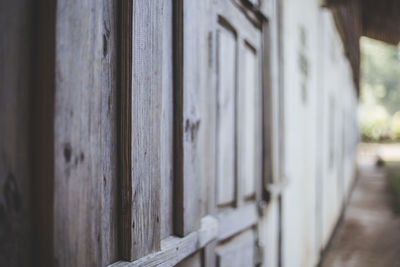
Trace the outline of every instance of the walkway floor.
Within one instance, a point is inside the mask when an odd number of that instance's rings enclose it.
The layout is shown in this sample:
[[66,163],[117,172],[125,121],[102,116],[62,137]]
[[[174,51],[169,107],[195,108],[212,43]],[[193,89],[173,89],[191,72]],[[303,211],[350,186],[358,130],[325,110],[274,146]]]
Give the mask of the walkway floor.
[[396,267],[400,266],[400,214],[395,198],[388,188],[385,175],[385,169],[375,167],[370,163],[360,167],[360,174],[348,206],[345,213],[343,221],[339,227],[325,256],[322,265],[324,267]]

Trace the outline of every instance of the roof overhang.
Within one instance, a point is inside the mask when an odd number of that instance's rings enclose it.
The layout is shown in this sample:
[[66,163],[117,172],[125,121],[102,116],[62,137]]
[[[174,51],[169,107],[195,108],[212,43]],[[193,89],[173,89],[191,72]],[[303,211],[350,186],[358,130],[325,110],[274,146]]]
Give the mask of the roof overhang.
[[334,16],[336,25],[344,43],[346,54],[349,60],[353,70],[353,76],[357,91],[359,94],[360,59],[360,55],[359,40],[361,36],[365,36],[386,42],[390,44],[397,45],[400,40],[400,0],[322,0],[322,6],[329,8],[332,12]]
[[383,41],[390,44],[397,45],[400,41],[400,0],[362,0],[362,13],[363,35],[372,38]]

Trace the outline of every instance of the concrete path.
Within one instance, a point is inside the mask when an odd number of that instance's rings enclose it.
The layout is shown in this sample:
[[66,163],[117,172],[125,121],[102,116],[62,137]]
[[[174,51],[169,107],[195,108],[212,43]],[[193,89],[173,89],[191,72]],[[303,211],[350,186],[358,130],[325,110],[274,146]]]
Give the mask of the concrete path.
[[385,170],[376,168],[371,164],[360,166],[360,175],[353,192],[343,220],[331,243],[322,263],[322,267],[400,267],[400,214],[394,198],[387,185],[385,175]]

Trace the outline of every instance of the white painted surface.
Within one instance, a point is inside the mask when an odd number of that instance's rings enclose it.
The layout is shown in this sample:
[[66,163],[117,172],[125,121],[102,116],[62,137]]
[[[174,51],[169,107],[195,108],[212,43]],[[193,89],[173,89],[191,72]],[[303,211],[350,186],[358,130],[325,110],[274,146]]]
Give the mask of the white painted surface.
[[235,114],[236,88],[236,40],[234,34],[228,30],[221,27],[218,32],[218,52],[217,73],[218,79],[217,120],[218,129],[217,132],[217,178],[218,184],[217,205],[226,204],[234,201],[235,189]]
[[261,123],[257,121],[258,115],[258,108],[257,101],[259,98],[257,95],[259,87],[257,81],[258,73],[257,66],[257,60],[255,51],[245,43],[244,48],[244,66],[241,70],[244,75],[243,79],[243,83],[240,89],[238,103],[239,101],[239,143],[238,141],[239,149],[238,158],[239,180],[243,181],[243,193],[244,197],[248,197],[254,195],[255,191],[256,171],[258,157],[257,156],[257,147],[258,143],[257,136],[257,126]]
[[[283,0],[283,57],[284,121],[284,144],[283,175],[290,181],[283,194],[282,213],[282,233],[283,237],[282,252],[283,266],[291,267],[302,266],[315,266],[318,260],[320,249],[325,246],[339,217],[342,203],[348,194],[353,175],[355,147],[351,145],[358,133],[354,127],[356,114],[357,100],[350,65],[344,54],[342,42],[335,26],[333,18],[328,10],[320,8],[317,0],[296,1],[292,0]],[[301,60],[305,60],[307,67],[306,75],[302,69]],[[305,83],[306,93],[305,102],[302,88]]]

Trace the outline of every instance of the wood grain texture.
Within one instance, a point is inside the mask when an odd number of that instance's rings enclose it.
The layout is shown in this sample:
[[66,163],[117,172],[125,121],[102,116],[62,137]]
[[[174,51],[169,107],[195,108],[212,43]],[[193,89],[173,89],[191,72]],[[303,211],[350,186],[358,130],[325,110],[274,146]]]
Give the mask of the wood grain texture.
[[54,184],[54,266],[97,266],[109,264],[117,259],[117,142],[116,39],[116,1],[95,2],[91,1],[58,1],[56,6],[55,79],[55,97],[54,142],[55,159]]
[[[124,46],[127,52],[123,56],[123,61],[131,61],[131,87],[128,83],[123,87],[122,128],[122,144],[121,144],[123,159],[122,196],[122,226],[123,258],[129,260],[135,260],[160,249],[160,222],[161,150],[160,146],[161,138],[162,95],[163,91],[162,82],[162,10],[163,6],[162,2],[141,0],[133,2],[133,6],[127,6],[125,12],[129,12],[132,7],[132,32],[129,31],[129,25],[125,30],[126,38],[132,40],[132,46],[131,59],[129,52],[129,46]],[[129,15],[125,18],[129,20]]]
[[201,88],[200,83],[199,61],[198,54],[200,41],[198,31],[198,13],[199,1],[181,0],[174,2],[174,60],[174,83],[175,87],[174,98],[174,115],[175,119],[174,124],[175,129],[174,140],[175,157],[174,168],[174,175],[175,179],[174,190],[174,233],[182,237],[199,228],[201,215],[201,209],[200,190],[201,186],[199,162],[198,144],[199,129],[201,126],[201,118],[199,101],[198,101]]
[[105,265],[116,260],[119,255],[118,218],[119,205],[118,196],[118,153],[118,92],[117,88],[118,84],[117,61],[118,50],[117,33],[117,1],[103,1],[102,7],[103,17],[102,35],[103,39],[102,47],[103,56],[101,61],[102,75],[101,84],[102,88],[101,105],[101,155],[103,176],[101,206],[102,211],[101,224],[101,238],[102,264]]
[[31,218],[31,175],[32,171],[31,164],[31,147],[30,143],[31,133],[31,110],[32,80],[31,68],[32,64],[32,44],[33,29],[32,25],[33,5],[32,1],[19,0],[15,1],[0,1],[0,29],[2,33],[0,40],[0,161],[0,266],[31,266],[31,242],[32,238],[30,222]]
[[202,248],[217,237],[218,223],[214,217],[210,216],[207,216],[201,219],[201,226],[199,230],[193,232],[182,238],[175,237],[171,236],[161,241],[161,250],[155,253],[150,254],[133,262],[120,261],[109,266],[110,267],[125,267],[144,266],[148,267],[157,266],[174,266],[190,255]]

